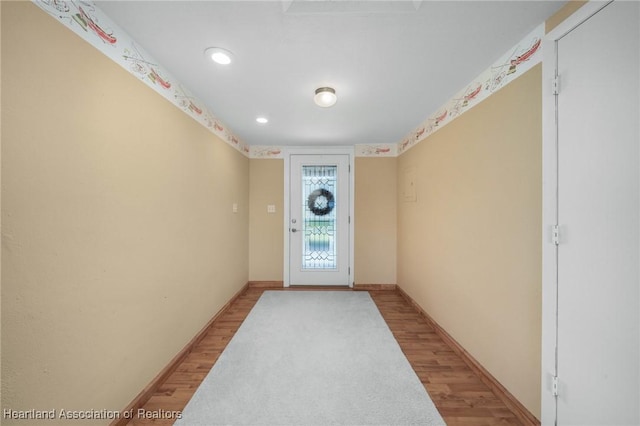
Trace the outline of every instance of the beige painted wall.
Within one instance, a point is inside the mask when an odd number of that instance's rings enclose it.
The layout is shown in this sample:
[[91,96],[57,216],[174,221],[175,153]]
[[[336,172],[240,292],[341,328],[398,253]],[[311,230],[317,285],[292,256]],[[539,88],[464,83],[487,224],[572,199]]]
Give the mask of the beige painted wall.
[[[414,299],[472,355],[536,416],[540,417],[541,280],[541,64],[530,71],[398,158],[398,283]],[[404,201],[407,169],[415,174],[416,202]]]
[[[247,281],[248,257],[249,160],[212,134],[30,2],[2,2],[2,409],[122,409]],[[239,213],[232,213],[232,203],[238,203]]]
[[[0,259],[0,318],[2,318],[2,308],[1,310],[2,302],[1,304],[2,298],[2,262]],[[2,59],[1,49],[2,43],[1,30],[0,33],[0,83],[2,80]],[[0,366],[2,365],[2,343],[1,334],[2,336],[1,326],[0,327]],[[2,140],[1,136],[2,132],[2,123],[0,118],[0,165],[1,163],[1,150]],[[0,384],[2,383],[2,370],[0,367]],[[0,22],[2,22],[2,9],[0,6]],[[0,191],[0,212],[2,205],[2,197]],[[0,402],[2,399],[2,391],[0,386]],[[0,174],[0,189],[2,184],[1,173]],[[0,86],[0,99],[2,99],[1,90],[1,83]],[[0,230],[2,229],[1,220],[1,214],[0,217]]]
[[559,10],[545,22],[545,33],[548,33],[556,27],[588,2],[588,0],[570,0]]
[[397,188],[397,158],[356,158],[355,167],[355,284],[396,284],[397,212],[396,194]]
[[[284,159],[251,159],[250,164],[250,183],[249,250],[249,281],[283,281],[283,260],[284,244],[283,240],[284,202]],[[275,205],[276,213],[267,212],[267,205]]]

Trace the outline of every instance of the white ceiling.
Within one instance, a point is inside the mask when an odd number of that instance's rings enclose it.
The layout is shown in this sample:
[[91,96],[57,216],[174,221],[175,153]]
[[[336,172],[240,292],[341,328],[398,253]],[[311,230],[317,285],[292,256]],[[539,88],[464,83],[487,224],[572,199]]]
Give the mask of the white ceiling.
[[[121,27],[183,85],[204,102],[213,113],[246,143],[252,145],[336,145],[396,143],[563,5],[566,1],[347,1],[343,0],[221,1],[148,1],[95,1],[96,5]],[[225,67],[210,62],[202,53],[209,46],[225,47],[235,53],[234,63]],[[315,89],[322,86],[335,87],[338,103],[333,108],[319,108],[312,100]],[[269,123],[261,126],[254,121],[259,114],[268,117]]]

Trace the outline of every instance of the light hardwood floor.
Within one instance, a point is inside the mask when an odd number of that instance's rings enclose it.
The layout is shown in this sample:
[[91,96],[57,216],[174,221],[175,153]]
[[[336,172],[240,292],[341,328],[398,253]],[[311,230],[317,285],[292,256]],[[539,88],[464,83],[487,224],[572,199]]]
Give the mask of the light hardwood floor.
[[[437,335],[435,331],[398,291],[369,291],[373,299],[406,356],[444,419],[449,426],[517,425],[521,424],[514,414],[474,373],[456,353]],[[142,408],[150,412],[166,412],[182,410],[188,402],[251,309],[266,288],[248,288],[215,322],[202,340]],[[129,425],[173,425],[173,419],[143,419],[134,417]]]

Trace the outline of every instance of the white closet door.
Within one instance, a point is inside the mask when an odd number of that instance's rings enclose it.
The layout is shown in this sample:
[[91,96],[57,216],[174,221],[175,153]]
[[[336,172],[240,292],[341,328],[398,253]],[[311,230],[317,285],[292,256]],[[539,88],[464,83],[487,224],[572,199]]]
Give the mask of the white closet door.
[[557,420],[560,425],[640,425],[640,252],[639,248],[640,234],[640,85],[640,4],[636,2],[613,2],[558,41],[558,72],[560,76],[560,91],[558,97],[558,220],[560,227],[560,243],[558,247],[558,374],[560,387],[557,403]]

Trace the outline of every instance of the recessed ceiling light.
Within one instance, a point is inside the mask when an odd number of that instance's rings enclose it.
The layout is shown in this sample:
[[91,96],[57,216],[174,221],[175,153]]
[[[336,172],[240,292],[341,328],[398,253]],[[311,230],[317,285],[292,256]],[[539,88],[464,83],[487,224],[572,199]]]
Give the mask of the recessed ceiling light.
[[257,117],[256,120],[256,122],[260,124],[264,124],[268,123],[269,120],[265,117]]
[[323,107],[330,107],[334,105],[337,101],[337,97],[335,93],[335,89],[328,87],[321,87],[315,90],[314,101],[318,106]]
[[210,47],[205,50],[205,55],[215,62],[222,65],[227,65],[232,62],[233,54],[229,50],[218,47]]

